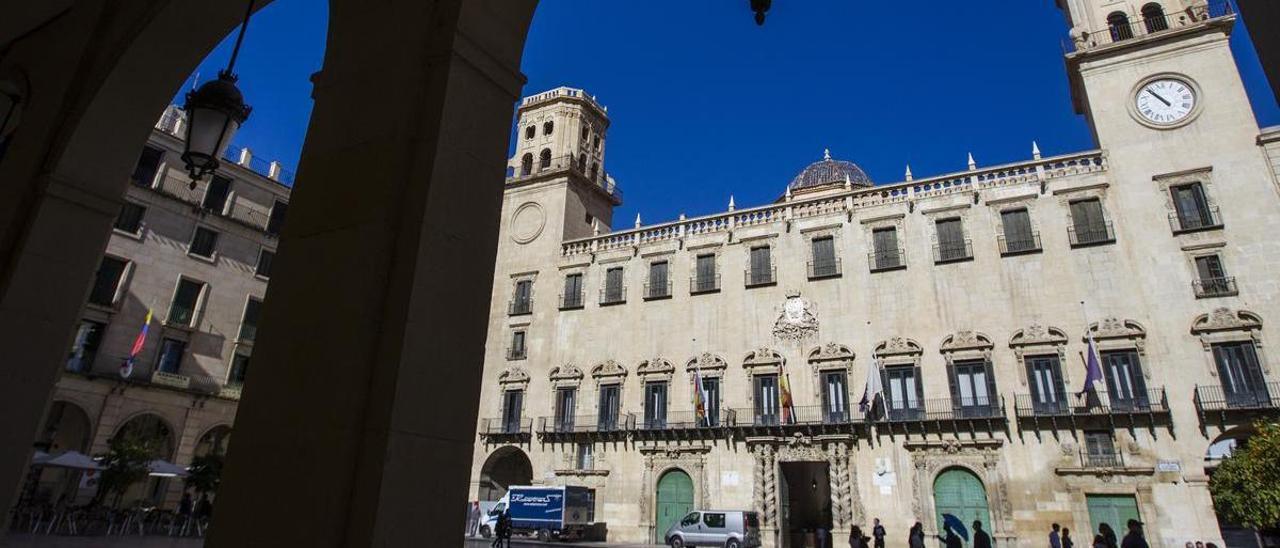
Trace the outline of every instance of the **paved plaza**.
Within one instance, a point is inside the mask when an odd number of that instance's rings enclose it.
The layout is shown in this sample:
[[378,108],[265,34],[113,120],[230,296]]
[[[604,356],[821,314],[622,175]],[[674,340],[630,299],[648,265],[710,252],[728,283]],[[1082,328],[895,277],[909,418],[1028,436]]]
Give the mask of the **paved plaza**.
[[[91,547],[118,548],[200,548],[203,544],[203,539],[193,538],[178,539],[167,537],[151,536],[105,537],[101,536],[83,537],[32,535],[28,534],[13,534],[6,539],[12,547],[67,548]],[[604,543],[567,543],[559,542],[545,543],[513,539],[512,547],[526,547],[554,545],[599,548],[603,547],[616,548],[649,548],[659,545]],[[492,540],[479,539],[469,539],[464,542],[464,548],[488,548]]]

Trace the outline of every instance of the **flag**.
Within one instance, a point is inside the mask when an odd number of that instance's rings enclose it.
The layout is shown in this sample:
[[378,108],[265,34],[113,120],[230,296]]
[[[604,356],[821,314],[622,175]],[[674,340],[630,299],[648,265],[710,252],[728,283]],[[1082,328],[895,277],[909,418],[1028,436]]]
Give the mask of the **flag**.
[[1082,389],[1078,395],[1081,396],[1093,389],[1096,382],[1103,380],[1103,374],[1092,333],[1089,333],[1087,340],[1087,356],[1085,357],[1086,375]]
[[121,366],[119,374],[123,378],[128,378],[132,374],[135,362],[143,348],[149,331],[149,327],[153,317],[153,311],[149,308],[147,313],[141,330],[134,342],[129,356]]
[[695,421],[697,426],[708,426],[707,421],[705,397],[702,377],[700,370],[700,365],[695,369],[693,397],[693,404],[695,412]]
[[883,393],[883,384],[878,361],[874,359],[869,363],[864,393],[859,404],[861,410],[864,414],[868,414],[872,412],[877,397],[881,397]]
[[779,379],[780,403],[782,424],[795,424],[794,408],[788,376],[780,364]]

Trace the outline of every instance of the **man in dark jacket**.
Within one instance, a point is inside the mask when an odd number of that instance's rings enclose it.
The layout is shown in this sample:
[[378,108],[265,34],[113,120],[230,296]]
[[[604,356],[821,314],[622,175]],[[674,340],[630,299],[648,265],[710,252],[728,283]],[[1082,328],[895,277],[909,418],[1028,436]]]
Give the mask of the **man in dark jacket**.
[[973,548],[992,548],[991,538],[988,533],[983,530],[981,520],[975,520],[972,524],[974,529],[973,538]]
[[885,543],[886,531],[878,518],[875,518],[872,534],[874,541],[874,548],[885,548]]
[[1143,523],[1135,519],[1129,519],[1127,523],[1128,531],[1121,544],[1121,548],[1149,548],[1149,544],[1145,541],[1142,529]]
[[939,534],[937,538],[943,542],[946,548],[963,548],[963,543],[961,538],[953,531],[949,525],[945,525],[945,536]]

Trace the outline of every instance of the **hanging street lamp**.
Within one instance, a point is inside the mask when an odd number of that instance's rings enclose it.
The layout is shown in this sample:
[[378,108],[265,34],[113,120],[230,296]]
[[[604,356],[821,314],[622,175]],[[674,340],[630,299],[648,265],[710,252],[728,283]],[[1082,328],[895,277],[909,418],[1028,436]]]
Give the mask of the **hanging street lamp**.
[[188,93],[183,109],[187,117],[187,133],[182,157],[191,179],[190,187],[194,189],[197,180],[215,171],[232,138],[241,125],[247,120],[252,109],[244,101],[243,95],[236,85],[238,79],[233,70],[253,9],[254,1],[250,0],[227,68],[219,72],[218,78],[202,85],[194,91]]
[[755,22],[761,27],[765,21],[766,13],[771,7],[772,0],[750,0],[750,5],[752,10],[755,14]]

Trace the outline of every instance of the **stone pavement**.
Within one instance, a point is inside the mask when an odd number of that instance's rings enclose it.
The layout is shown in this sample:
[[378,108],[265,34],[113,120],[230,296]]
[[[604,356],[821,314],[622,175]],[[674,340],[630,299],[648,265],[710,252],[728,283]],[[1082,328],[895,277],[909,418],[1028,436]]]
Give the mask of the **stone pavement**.
[[[598,548],[658,548],[663,545],[641,544],[604,543],[598,542],[562,542],[556,541],[545,543],[534,540],[514,539],[513,537],[511,545],[514,548],[537,547],[548,546],[571,547]],[[477,539],[468,539],[465,543],[464,548],[488,548],[492,540]]]
[[61,548],[86,548],[90,547],[129,548],[200,548],[203,544],[203,538],[174,538],[162,536],[82,536],[36,535],[11,533],[5,540],[5,546],[18,547]]

